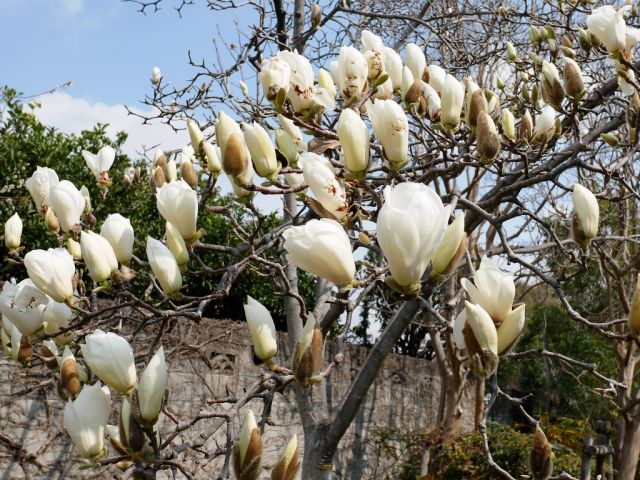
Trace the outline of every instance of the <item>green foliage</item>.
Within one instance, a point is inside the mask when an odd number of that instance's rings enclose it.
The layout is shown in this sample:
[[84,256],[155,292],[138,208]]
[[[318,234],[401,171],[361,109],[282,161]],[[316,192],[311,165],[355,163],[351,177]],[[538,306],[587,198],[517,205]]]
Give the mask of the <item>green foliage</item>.
[[[486,480],[496,478],[495,472],[489,467],[480,433],[476,431],[454,436],[444,443],[431,448],[429,470],[426,480],[458,480],[463,479]],[[419,475],[422,456],[429,433],[411,433],[380,429],[372,432],[370,440],[381,456],[391,460],[394,464],[393,471],[387,472],[385,478],[392,478],[400,480],[415,480]],[[495,423],[488,423],[489,443],[494,461],[516,478],[528,474],[529,457],[533,440],[533,433],[523,433],[511,426]],[[588,423],[567,419],[561,419],[554,424],[542,425],[553,448],[554,456],[554,472],[559,473],[565,471],[575,476],[579,474],[582,452],[582,438],[589,431]]]
[[[98,231],[108,214],[118,212],[130,219],[136,236],[133,255],[145,261],[146,236],[162,239],[166,224],[157,211],[155,197],[149,183],[147,162],[143,159],[134,160],[119,151],[128,136],[122,131],[112,140],[106,134],[107,125],[98,124],[92,130],[82,131],[79,135],[63,133],[42,124],[35,115],[38,105],[33,102],[28,105],[23,104],[16,90],[5,88],[0,93],[0,225],[17,211],[24,223],[22,242],[29,249],[61,246],[66,238],[48,234],[43,217],[36,211],[24,183],[40,165],[55,169],[60,179],[70,180],[79,189],[83,184],[89,189],[97,222],[93,229]],[[274,296],[274,277],[264,270],[251,267],[243,272],[233,286],[228,297],[207,307],[207,313],[222,318],[244,319],[243,306],[247,294],[252,295],[272,311],[278,327],[284,330],[284,307],[282,297]],[[214,251],[198,250],[198,254],[204,265],[215,270],[215,274],[203,273],[198,261],[191,258],[185,278],[183,293],[192,296],[204,296],[215,290],[225,270],[229,257]],[[198,225],[205,232],[200,241],[216,245],[239,246],[245,241],[236,235],[230,217],[200,209]],[[93,175],[86,166],[81,151],[97,152],[104,145],[111,145],[118,153],[109,174],[112,184],[106,195],[102,195]],[[207,203],[225,207],[236,222],[252,232],[257,226],[245,220],[242,208],[229,196],[222,197],[217,190]],[[309,308],[313,307],[314,278],[301,272],[300,279],[300,292]],[[138,273],[131,283],[131,291],[142,297],[149,284],[147,275],[133,263],[132,268]],[[127,187],[122,182],[124,170],[130,166],[141,166],[142,178],[140,184]],[[0,278],[5,279],[14,276],[21,280],[27,273],[13,262],[4,262],[0,267]],[[258,234],[263,234],[282,223],[280,219],[273,213],[259,225]],[[5,244],[0,242],[0,257],[6,258]],[[265,256],[275,260],[277,252],[272,250]],[[208,181],[205,175],[200,178],[201,183]]]

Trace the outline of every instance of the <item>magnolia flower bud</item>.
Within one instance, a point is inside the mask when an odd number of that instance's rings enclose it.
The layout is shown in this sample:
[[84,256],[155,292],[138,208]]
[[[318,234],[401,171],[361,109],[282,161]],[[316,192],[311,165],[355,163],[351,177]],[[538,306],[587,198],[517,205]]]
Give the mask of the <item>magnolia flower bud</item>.
[[203,148],[207,162],[207,168],[212,175],[217,176],[222,170],[221,152],[219,147],[212,144],[212,143],[204,141]]
[[188,131],[190,136],[191,144],[195,153],[196,153],[198,157],[202,157],[203,155],[202,145],[205,140],[204,135],[201,130],[197,123],[192,119],[187,119],[187,125]]
[[555,123],[555,113],[552,107],[547,105],[542,108],[541,113],[536,118],[532,139],[533,142],[544,143],[548,142],[554,137],[556,132]]
[[25,186],[31,195],[37,210],[40,211],[45,207],[50,205],[49,194],[51,188],[59,183],[58,175],[53,169],[46,167],[37,167],[35,171],[30,178],[25,181]]
[[80,455],[85,458],[96,457],[102,454],[104,450],[104,430],[110,414],[111,406],[110,394],[107,387],[101,387],[100,381],[95,384],[83,388],[75,400],[67,402],[64,412],[63,424]]
[[346,198],[346,193],[336,176],[331,165],[326,159],[315,153],[307,152],[302,155],[300,162],[303,169],[303,174],[305,181],[309,186],[315,198],[321,205],[323,212],[333,218],[340,220],[346,216],[348,209],[348,204]]
[[367,112],[376,136],[379,140],[383,147],[385,155],[390,164],[390,167],[395,170],[402,168],[408,161],[408,121],[406,115],[401,106],[392,100],[367,101]]
[[156,66],[152,68],[151,81],[152,85],[157,85],[161,82],[162,75],[161,71],[159,67]]
[[86,150],[81,151],[86,164],[95,177],[98,183],[106,184],[110,183],[108,175],[108,171],[114,163],[116,152],[112,147],[107,145],[100,149],[96,155]]
[[311,11],[310,22],[313,29],[317,28],[320,24],[322,16],[322,10],[319,4],[314,4]]
[[[402,183],[393,187],[386,187],[384,192],[385,200],[377,218],[377,240],[388,262],[393,279],[399,287],[412,291],[417,290],[422,277],[445,232],[449,215],[449,208],[443,206],[439,196],[426,185],[418,183]],[[409,245],[406,239],[412,239]]]
[[279,168],[274,147],[270,137],[266,130],[260,125],[254,122],[253,125],[247,124],[242,124],[244,132],[244,139],[249,150],[255,169],[260,176],[269,179],[274,179],[278,172]]
[[505,46],[506,50],[506,56],[507,60],[512,62],[517,60],[517,53],[514,46],[511,42],[507,41]]
[[341,47],[338,59],[338,66],[339,86],[341,94],[347,102],[360,96],[367,84],[368,72],[367,62],[363,55],[353,47],[349,46],[347,47]]
[[278,349],[276,329],[271,315],[267,308],[259,302],[250,296],[247,296],[247,302],[244,306],[244,311],[253,345],[253,350],[257,358],[266,363],[269,364],[271,360],[277,353]]
[[356,271],[349,238],[344,230],[336,221],[328,219],[314,220],[300,226],[289,227],[282,233],[285,240],[284,247],[289,256],[289,260],[299,268],[313,274],[324,278],[340,286],[351,284]]
[[191,161],[187,159],[183,159],[180,164],[181,168],[181,177],[189,186],[193,188],[197,185],[198,181],[198,177],[194,167]]
[[533,446],[530,454],[529,467],[530,465],[531,478],[534,480],[546,480],[550,478],[553,471],[553,456],[551,444],[547,439],[546,436],[539,426],[536,426],[536,431],[533,440]]
[[295,433],[287,444],[280,457],[271,474],[271,480],[295,480],[298,472],[300,470],[301,464],[299,459],[300,451],[297,445],[297,437]]
[[541,84],[542,88],[542,93],[544,100],[555,108],[560,109],[565,96],[565,91],[560,79],[559,73],[555,65],[546,61],[542,61],[542,70],[543,76]]
[[518,138],[521,140],[527,141],[531,140],[533,133],[533,120],[529,112],[529,110],[525,110],[525,112],[518,127]]
[[441,67],[437,65],[430,65],[425,69],[424,80],[440,95],[444,87],[444,83],[446,76],[446,71]]
[[467,236],[464,230],[464,214],[459,214],[451,224],[447,227],[439,244],[431,259],[431,263],[434,275],[439,276],[445,276],[452,272],[457,266],[461,257],[465,252],[467,244]]
[[49,195],[50,206],[54,211],[61,228],[65,233],[79,225],[81,216],[85,208],[85,200],[79,190],[69,181],[63,180],[50,188]]
[[280,152],[284,155],[288,163],[292,165],[296,165],[299,155],[296,145],[290,136],[282,129],[277,129],[275,133],[276,143]]
[[573,60],[565,56],[565,61],[563,73],[564,77],[566,91],[569,96],[575,99],[580,97],[584,93],[585,89],[581,71],[577,63]]
[[336,131],[341,144],[345,159],[345,165],[350,172],[357,174],[361,174],[367,169],[369,162],[369,133],[366,125],[358,113],[351,109],[347,108],[342,111],[337,124]]
[[511,311],[497,329],[498,343],[498,347],[497,352],[499,356],[507,353],[512,350],[520,336],[524,328],[526,318],[525,315],[525,305],[521,304]]
[[478,123],[478,117],[480,113],[488,113],[488,103],[484,92],[482,88],[477,88],[470,94],[469,99],[467,114],[467,123],[473,128],[477,127]]
[[497,347],[498,340],[495,326],[491,318],[481,306],[465,301],[465,309],[466,323],[463,331],[465,346],[471,359],[471,368],[478,375],[484,378],[488,377],[496,370],[498,362]]
[[66,248],[68,252],[72,255],[73,259],[78,260],[82,258],[80,243],[74,240],[70,236],[67,240],[66,244]]
[[403,64],[400,55],[393,49],[389,47],[384,47],[383,53],[384,55],[384,60],[385,70],[391,81],[393,90],[397,90],[401,89]]
[[89,215],[93,212],[90,193],[88,189],[85,185],[82,185],[79,191],[81,195],[84,200],[84,214]]
[[465,94],[464,86],[449,73],[445,78],[442,90],[441,107],[441,120],[444,125],[450,128],[455,128],[459,125]]
[[138,456],[143,449],[145,444],[145,434],[138,420],[141,420],[139,413],[139,403],[137,399],[137,393],[135,392],[128,398],[124,398],[121,405],[119,419],[118,438],[119,442],[126,452]]
[[415,98],[411,99],[407,99],[407,95],[409,92],[415,81],[414,77],[409,68],[405,66],[402,71],[401,96],[402,100],[409,104],[413,103],[417,100]]
[[123,264],[128,264],[133,254],[134,236],[134,232],[129,219],[124,217],[118,213],[114,214],[109,214],[103,224],[100,231],[100,235],[108,241],[116,255],[117,261]]
[[[58,369],[58,362],[59,354],[58,349],[56,343],[52,340],[44,340],[40,349],[40,353],[39,353],[48,369],[54,371]],[[4,333],[4,331],[1,332]]]
[[578,40],[581,47],[584,50],[588,53],[591,50],[592,46],[592,37],[591,33],[581,28],[578,29],[579,35]]
[[44,219],[49,232],[55,235],[60,231],[60,225],[57,218],[54,213],[52,209],[47,208]]
[[152,186],[156,189],[160,188],[161,187],[165,184],[165,175],[163,170],[161,166],[158,166],[153,169],[152,174]]
[[248,87],[244,81],[242,80],[239,81],[239,86],[242,93],[245,98],[248,98],[249,96],[249,91]]
[[6,357],[11,360],[18,361],[20,354],[20,347],[22,343],[22,335],[16,326],[11,323],[6,316],[2,316],[2,328],[0,328],[0,334],[2,341],[3,350]]
[[16,211],[6,222],[4,228],[4,242],[7,249],[12,250],[16,250],[20,246],[23,224],[21,218]]
[[312,314],[309,314],[303,329],[300,340],[296,344],[292,358],[292,370],[295,378],[298,383],[305,387],[310,386],[313,375],[320,370],[322,362],[323,342],[323,338],[321,328]]
[[275,56],[262,61],[260,73],[260,79],[265,95],[269,101],[274,102],[277,98],[278,94],[282,89],[284,93],[283,98],[284,99],[290,87],[291,70],[288,63],[278,56]]
[[242,136],[242,132],[238,123],[223,112],[221,111],[218,116],[215,129],[216,133],[216,141],[221,151],[221,158],[224,159],[226,151],[227,143],[232,135],[235,134]]
[[514,116],[510,110],[508,108],[502,112],[502,128],[504,136],[512,140],[516,140],[515,120]]
[[178,230],[185,240],[193,239],[197,233],[198,202],[197,193],[185,182],[182,180],[166,184],[159,188],[156,193],[156,202],[158,210],[165,220],[172,223]]
[[628,320],[628,327],[632,335],[637,336],[640,334],[640,275],[639,273],[637,280],[635,288],[633,293]]
[[426,61],[424,53],[422,49],[413,43],[408,43],[405,48],[405,65],[410,69],[414,79],[422,79],[424,71],[426,67]]
[[486,165],[492,163],[495,158],[501,150],[500,142],[500,138],[496,127],[490,115],[485,112],[480,112],[478,116],[478,122],[476,132],[478,153],[480,153],[480,162]]
[[91,278],[98,283],[107,280],[118,267],[118,261],[114,251],[107,239],[91,231],[82,231],[80,241],[82,257],[89,271]]
[[24,258],[24,263],[29,277],[38,289],[45,293],[58,302],[63,302],[70,298],[73,294],[73,278],[75,274],[75,267],[72,256],[63,248],[55,248],[57,249],[39,250],[33,250],[27,253]]
[[253,412],[249,409],[245,416],[243,424],[238,441],[234,446],[233,453],[233,467],[237,480],[258,480],[261,471],[262,453],[262,440],[260,432],[257,426]]
[[147,237],[147,244],[146,249],[147,257],[153,272],[161,287],[166,294],[171,294],[179,291],[182,285],[182,276],[176,259],[168,248],[159,241],[151,237]]
[[599,208],[597,200],[593,193],[581,185],[577,183],[573,185],[573,200],[574,212],[572,226],[572,232],[574,240],[584,249],[598,233],[599,215]]
[[82,387],[79,376],[77,363],[75,358],[68,346],[66,346],[61,359],[60,370],[61,381],[64,388],[72,397],[75,397],[80,391]]
[[160,412],[167,387],[168,377],[167,367],[165,361],[164,351],[161,346],[151,359],[142,374],[137,389],[140,412],[142,419],[152,424],[156,422]]
[[180,266],[186,265],[189,260],[189,253],[184,240],[175,226],[171,222],[166,222],[166,240],[167,246],[175,258],[176,262]]
[[25,279],[16,285],[15,280],[5,282],[2,290],[0,293],[0,312],[19,330],[22,335],[27,336],[31,335],[37,331],[43,324],[43,314],[49,300],[46,295],[39,290],[30,279]]
[[318,80],[319,86],[327,91],[331,95],[334,99],[337,93],[335,84],[329,72],[322,68],[320,68],[318,72]]
[[99,329],[85,337],[85,344],[81,345],[81,350],[85,361],[89,367],[101,380],[120,393],[128,394],[136,384],[137,379],[132,348],[124,338],[112,332],[106,333]]
[[234,178],[241,176],[248,168],[251,160],[249,151],[242,135],[241,134],[233,133],[228,140],[223,155],[223,167],[226,174]]
[[586,20],[587,26],[592,33],[596,35],[610,53],[615,53],[625,49],[626,45],[626,35],[627,29],[624,17],[625,8],[617,9],[610,5],[606,5],[595,9],[588,15]]

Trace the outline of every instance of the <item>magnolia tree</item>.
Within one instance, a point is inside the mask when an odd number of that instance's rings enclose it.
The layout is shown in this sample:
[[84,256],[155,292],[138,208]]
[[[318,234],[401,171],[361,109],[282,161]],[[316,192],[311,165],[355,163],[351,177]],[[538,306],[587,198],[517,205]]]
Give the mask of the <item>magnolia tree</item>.
[[[88,467],[112,465],[148,479],[165,469],[196,479],[203,455],[225,457],[219,478],[257,479],[261,475],[262,435],[270,423],[273,394],[292,389],[304,431],[303,443],[292,437],[270,475],[272,479],[331,479],[334,454],[384,361],[410,324],[423,325],[443,379],[436,425],[426,444],[435,446],[459,430],[464,390],[475,383],[475,414],[490,466],[505,479],[513,476],[492,460],[486,422],[496,398],[503,397],[517,405],[533,426],[530,472],[535,480],[554,476],[551,446],[544,434],[544,425],[499,387],[495,373],[501,363],[528,356],[546,357],[594,378],[594,394],[610,399],[618,419],[616,467],[620,480],[634,478],[640,453],[640,389],[634,381],[639,354],[640,306],[636,157],[640,102],[633,51],[640,32],[630,26],[638,14],[634,5],[594,7],[586,3],[404,2],[312,5],[298,0],[290,8],[277,1],[246,3],[208,2],[211,9],[255,8],[258,22],[240,33],[241,45],[218,43],[218,65],[190,61],[198,71],[188,86],[175,87],[154,67],[151,78],[152,93],[147,99],[161,120],[189,132],[192,145],[166,155],[158,150],[146,169],[127,169],[122,179],[108,176],[116,152],[109,147],[82,153],[101,190],[97,199],[48,168],[38,168],[24,183],[42,220],[52,233],[50,250],[34,250],[21,243],[22,222],[17,214],[6,220],[4,239],[11,261],[24,265],[27,277],[6,280],[0,298],[4,354],[25,365],[45,362],[60,385],[65,429]],[[241,272],[250,268],[269,274],[274,293],[284,297],[290,357],[280,354],[270,310],[249,296],[244,308],[255,355],[264,369],[248,389],[182,421],[172,414],[162,337],[168,322],[197,322],[207,304],[225,297]],[[593,364],[545,349],[513,351],[526,325],[527,292],[543,290],[577,323],[614,343],[620,376],[608,378]],[[352,330],[354,311],[375,294],[391,312],[344,396],[331,406],[320,386],[342,360],[341,346]],[[164,237],[139,239],[133,224],[119,213],[99,210],[114,181],[153,191]],[[211,244],[198,225],[204,216],[231,214],[211,196],[224,174],[248,222],[232,221],[241,246]],[[593,263],[599,266],[601,287],[611,293],[608,308],[591,319],[564,294],[563,283]],[[282,196],[282,223],[265,230],[260,198]],[[300,270],[317,276],[315,302],[307,303],[297,290]],[[189,295],[189,282],[201,275],[219,279],[207,295]],[[139,332],[158,324],[151,350],[135,351]],[[130,334],[120,330],[124,308],[144,319]],[[144,297],[129,292],[132,278],[149,278]],[[207,250],[221,253],[224,265],[207,265],[200,257]],[[226,444],[207,450],[207,440],[226,429]],[[158,9],[162,1],[139,1],[141,11]],[[258,398],[265,404],[259,415],[245,406]],[[335,342],[338,353],[327,359],[323,346]],[[136,243],[146,247],[146,259],[132,254]],[[112,403],[117,404],[118,420],[108,425]],[[428,475],[429,452],[426,448],[421,475]],[[191,428],[205,424],[204,433],[190,435]]]

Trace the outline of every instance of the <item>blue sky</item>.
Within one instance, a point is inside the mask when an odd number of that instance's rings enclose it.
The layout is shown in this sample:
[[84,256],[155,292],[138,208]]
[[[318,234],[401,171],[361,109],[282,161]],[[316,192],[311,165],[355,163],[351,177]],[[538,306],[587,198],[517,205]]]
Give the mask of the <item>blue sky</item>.
[[174,9],[175,0],[164,0],[161,11],[144,15],[137,11],[135,4],[112,0],[0,0],[0,17],[2,21],[0,40],[5,47],[0,55],[3,73],[0,83],[10,85],[28,94],[36,94],[72,79],[73,85],[67,92],[74,97],[93,102],[135,105],[149,90],[150,69],[155,65],[161,66],[163,74],[179,85],[188,78],[190,71],[187,61],[187,51],[191,50],[195,58],[211,58],[213,53],[212,38],[218,35],[218,25],[224,36],[235,34],[235,14],[208,11],[203,2],[195,6],[185,7],[181,19]]

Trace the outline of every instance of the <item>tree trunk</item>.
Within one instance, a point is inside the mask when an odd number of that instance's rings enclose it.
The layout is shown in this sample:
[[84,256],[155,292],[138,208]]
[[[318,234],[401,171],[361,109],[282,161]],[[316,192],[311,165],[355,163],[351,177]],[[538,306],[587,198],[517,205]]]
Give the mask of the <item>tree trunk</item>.
[[640,418],[635,418],[631,420],[624,419],[624,434],[621,448],[619,452],[618,471],[617,480],[634,480],[640,455]]

